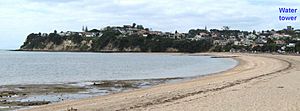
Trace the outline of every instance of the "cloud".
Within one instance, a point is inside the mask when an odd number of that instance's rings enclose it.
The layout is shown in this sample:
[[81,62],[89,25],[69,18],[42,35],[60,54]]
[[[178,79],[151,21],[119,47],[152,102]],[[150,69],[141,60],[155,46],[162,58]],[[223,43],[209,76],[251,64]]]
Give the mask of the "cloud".
[[59,3],[64,3],[77,2],[81,0],[28,0],[26,1],[31,2],[44,3],[48,3],[52,4]]
[[1,34],[0,39],[1,44],[5,41],[6,45],[0,44],[0,48],[18,48],[26,38],[26,35],[32,32],[50,32],[55,29],[64,31],[69,30],[80,31],[82,25],[86,25],[92,28],[99,28],[111,25],[117,25],[130,24],[134,22],[142,24],[155,30],[160,30],[173,32],[173,31],[177,30],[181,32],[186,32],[191,28],[203,28],[207,26],[210,28],[220,28],[225,25],[227,25],[234,29],[251,30],[263,30],[272,28],[279,29],[283,28],[287,25],[298,26],[299,20],[295,22],[279,22],[277,17],[281,14],[277,11],[279,7],[286,7],[297,8],[300,4],[300,0],[226,0],[162,0],[158,1],[150,0],[8,0],[2,0],[0,3],[0,25],[2,26],[0,29]]

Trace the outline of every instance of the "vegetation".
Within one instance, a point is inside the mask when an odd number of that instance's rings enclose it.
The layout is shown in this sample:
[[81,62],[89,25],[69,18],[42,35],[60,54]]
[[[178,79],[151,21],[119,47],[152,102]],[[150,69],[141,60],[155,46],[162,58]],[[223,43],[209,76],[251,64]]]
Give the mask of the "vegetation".
[[126,48],[133,48],[137,47],[140,48],[142,52],[164,52],[169,48],[179,49],[177,50],[180,52],[201,52],[208,51],[212,45],[212,41],[208,40],[195,41],[187,40],[177,40],[169,38],[165,38],[155,35],[149,35],[146,37],[142,37],[138,35],[130,35],[126,37],[119,37],[120,33],[117,31],[111,30],[109,29],[104,32],[102,36],[96,40],[96,41],[93,45],[93,51],[99,51],[110,44],[121,51],[125,51]]
[[[119,50],[120,51],[127,51],[124,49],[133,48],[139,48],[141,52],[164,52],[168,50],[166,49],[172,48],[179,52],[204,52],[209,50],[212,46],[212,40],[204,40],[194,41],[186,39],[182,40],[169,38],[165,38],[157,35],[148,35],[147,37],[143,37],[139,35],[127,35],[126,37],[122,37],[120,32],[116,31],[111,28],[107,28],[106,30],[102,32],[104,34],[100,37],[96,37],[90,38],[83,37],[77,33],[74,34],[70,36],[61,36],[56,33],[50,33],[49,35],[45,36],[41,36],[41,34],[33,34],[28,35],[26,42],[21,47],[21,48],[26,49],[41,49],[45,48],[48,43],[53,42],[53,44],[58,45],[62,44],[64,40],[70,40],[74,43],[81,47],[78,47],[80,51],[102,51],[106,46],[107,48],[110,44],[112,46],[111,47]],[[93,41],[92,47],[90,50],[88,46],[82,45],[81,42],[87,39],[89,39]],[[143,28],[142,26],[138,25],[139,28]],[[91,30],[94,31],[99,31],[97,30]]]
[[[234,51],[241,52],[271,52],[294,53],[300,53],[300,30],[278,30],[280,31],[271,30],[263,31],[258,33],[254,30],[250,32],[237,30],[229,30],[229,27],[224,27],[224,30],[212,29],[208,31],[207,29],[192,29],[187,33],[180,33],[176,31],[173,33],[163,33],[159,31],[150,31],[149,28],[144,28],[143,25],[138,25],[134,23],[131,25],[125,25],[122,27],[107,27],[100,30],[96,29],[88,30],[87,27],[82,27],[83,32],[74,32],[66,33],[62,32],[58,33],[55,29],[53,33],[48,34],[34,33],[28,35],[26,40],[21,47],[21,50],[53,50],[56,48],[57,51],[93,51],[97,52],[102,51],[119,51],[124,52],[128,51],[147,52],[164,52],[168,51],[179,52],[207,52],[205,51],[224,52]],[[64,47],[61,49],[56,47]]]

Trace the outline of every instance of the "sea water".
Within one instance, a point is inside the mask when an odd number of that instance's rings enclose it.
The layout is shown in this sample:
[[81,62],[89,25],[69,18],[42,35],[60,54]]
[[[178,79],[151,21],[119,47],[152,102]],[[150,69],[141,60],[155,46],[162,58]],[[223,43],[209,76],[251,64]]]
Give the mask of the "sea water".
[[97,81],[100,80],[117,80],[140,79],[166,78],[199,76],[219,72],[232,68],[237,65],[237,61],[229,58],[212,58],[209,56],[189,56],[188,54],[152,53],[93,53],[71,52],[31,52],[9,51],[0,51],[0,85],[34,84],[52,84],[72,82]]

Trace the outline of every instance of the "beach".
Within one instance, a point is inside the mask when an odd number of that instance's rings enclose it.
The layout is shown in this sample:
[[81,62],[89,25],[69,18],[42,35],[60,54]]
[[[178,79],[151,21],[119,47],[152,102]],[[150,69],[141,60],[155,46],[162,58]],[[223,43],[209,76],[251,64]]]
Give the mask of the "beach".
[[[181,82],[163,84],[143,89],[136,89],[131,91],[83,99],[77,100],[71,100],[30,108],[21,111],[66,111],[69,109],[75,109],[79,111],[108,111],[137,110],[166,111],[182,110],[203,111],[215,110],[222,111],[234,110],[238,111],[243,110],[286,111],[295,111],[300,110],[300,61],[300,56],[261,54],[246,54],[224,53],[207,53],[209,55],[225,57],[231,57],[239,61],[239,65],[232,69],[218,73]],[[207,54],[192,54],[196,56],[207,55]]]

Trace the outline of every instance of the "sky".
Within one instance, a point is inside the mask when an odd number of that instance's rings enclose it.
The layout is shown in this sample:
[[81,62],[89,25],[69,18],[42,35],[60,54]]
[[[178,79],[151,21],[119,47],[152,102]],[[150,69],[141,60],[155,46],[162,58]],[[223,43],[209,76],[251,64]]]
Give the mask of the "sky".
[[[289,25],[300,29],[300,17],[295,21],[279,21],[279,16],[300,16],[300,0],[0,0],[0,49],[17,49],[23,44],[28,34],[42,32],[49,33],[55,30],[60,31],[81,31],[82,26],[86,26],[90,29],[94,28],[99,29],[108,26],[119,26],[132,23],[141,24],[153,30],[159,30],[167,32],[173,32],[177,30],[180,32],[186,32],[190,29],[204,29],[205,25],[209,29],[220,29],[224,26],[228,26],[232,29],[246,30],[250,31],[255,30],[282,29]],[[299,12],[292,14],[283,14],[279,13],[279,8],[298,8]]]

